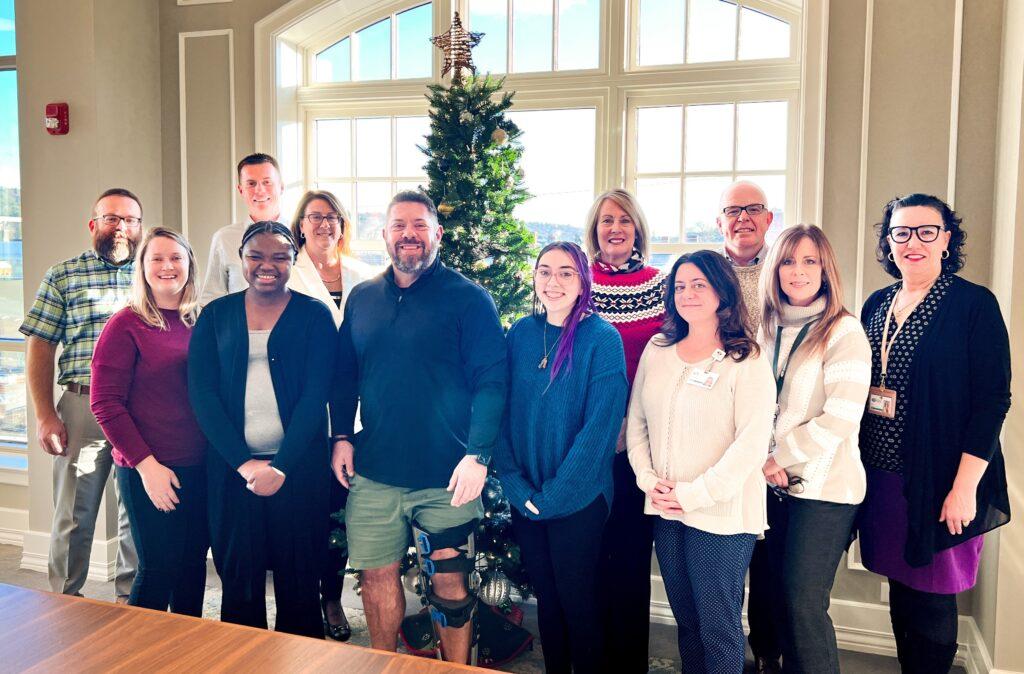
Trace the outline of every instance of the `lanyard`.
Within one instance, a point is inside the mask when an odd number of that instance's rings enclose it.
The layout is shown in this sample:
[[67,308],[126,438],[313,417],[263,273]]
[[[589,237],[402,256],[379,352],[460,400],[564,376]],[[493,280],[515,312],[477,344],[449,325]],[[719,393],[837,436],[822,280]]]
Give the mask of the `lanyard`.
[[778,366],[783,326],[778,326],[773,363],[773,372],[776,376],[777,400],[780,395],[783,387],[786,372],[792,359],[793,355],[807,335],[811,325],[816,321],[811,321],[803,326],[796,337],[781,371],[779,371]]
[[889,330],[891,322],[894,320],[894,311],[896,299],[899,293],[897,292],[893,297],[887,312],[882,336],[880,346],[880,360],[881,370],[879,387],[884,389],[886,377],[888,362],[892,346],[906,321],[898,325],[892,336],[891,342],[889,339]]

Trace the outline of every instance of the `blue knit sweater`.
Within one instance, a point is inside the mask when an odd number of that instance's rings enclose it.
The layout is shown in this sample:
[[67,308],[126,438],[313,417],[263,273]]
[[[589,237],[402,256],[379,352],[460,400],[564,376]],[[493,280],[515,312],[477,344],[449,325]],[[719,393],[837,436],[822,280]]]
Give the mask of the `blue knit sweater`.
[[[550,352],[548,369],[537,368],[544,354],[545,317],[528,316],[514,324],[507,337],[511,386],[502,433],[494,455],[495,466],[505,492],[513,507],[529,519],[544,520],[565,517],[586,507],[602,494],[610,508],[613,494],[612,459],[627,400],[624,351],[619,333],[601,317],[592,315],[581,321],[576,332],[571,368],[565,363],[554,382],[549,382],[556,349]],[[547,344],[549,351],[561,332],[561,328],[548,324]],[[525,508],[527,499],[541,512],[536,516]]]

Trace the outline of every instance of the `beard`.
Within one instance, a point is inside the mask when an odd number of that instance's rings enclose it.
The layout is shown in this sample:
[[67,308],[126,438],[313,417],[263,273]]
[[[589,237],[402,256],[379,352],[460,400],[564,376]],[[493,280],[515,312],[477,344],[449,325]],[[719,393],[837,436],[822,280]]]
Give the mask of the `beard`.
[[118,232],[112,232],[107,234],[97,233],[94,237],[94,247],[97,253],[103,258],[116,265],[123,264],[134,259],[137,245],[137,239],[131,238]]
[[[419,240],[409,239],[404,239],[397,242],[388,244],[388,251],[395,268],[402,273],[411,274],[421,273],[431,265],[436,258],[438,250],[436,246],[429,247]],[[413,244],[421,246],[421,250],[417,252],[407,252],[403,254],[398,251],[399,246]]]

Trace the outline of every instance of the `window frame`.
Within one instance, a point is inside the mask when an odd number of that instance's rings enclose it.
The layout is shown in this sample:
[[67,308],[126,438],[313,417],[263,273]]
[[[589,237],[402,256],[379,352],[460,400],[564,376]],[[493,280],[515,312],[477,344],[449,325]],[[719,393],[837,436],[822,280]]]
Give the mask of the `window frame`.
[[[305,173],[307,177],[305,189],[315,189],[319,177],[318,168],[318,156],[316,140],[316,124],[317,120],[348,119],[353,122],[351,133],[355,135],[354,122],[358,118],[387,118],[427,116],[428,107],[425,103],[397,102],[385,106],[365,101],[355,106],[333,107],[327,106],[308,109],[305,113],[305,123],[306,135],[304,141],[307,148]],[[338,182],[350,183],[354,186],[360,182],[408,182],[402,179],[411,177],[396,175],[397,146],[392,142],[391,153],[392,176],[386,177],[367,177],[361,181],[355,171],[356,153],[352,152],[351,160],[353,171],[349,178],[339,178]],[[354,255],[364,251],[385,251],[384,239],[368,240],[352,237],[349,244]],[[357,227],[358,219],[357,205],[353,202],[347,204],[343,198],[342,205],[349,211],[353,227]],[[392,125],[392,141],[394,140],[395,129]]]
[[[736,104],[784,100],[788,104],[787,119],[786,169],[735,171],[736,147],[736,128],[734,119],[733,138],[733,171],[702,171],[686,172],[682,166],[679,173],[666,172],[665,177],[679,177],[681,181],[688,175],[699,177],[713,177],[717,175],[734,174],[747,176],[768,175],[784,175],[786,179],[786,216],[795,213],[798,194],[794,167],[798,157],[799,145],[796,141],[799,125],[794,110],[799,105],[799,88],[785,90],[777,86],[758,91],[751,91],[747,89],[715,90],[707,92],[673,91],[654,93],[641,93],[628,97],[626,103],[625,122],[627,129],[624,135],[626,143],[624,187],[635,194],[638,172],[636,168],[637,137],[635,109],[642,107],[681,106],[700,104]],[[680,188],[680,241],[672,243],[650,242],[651,253],[683,254],[706,248],[707,242],[687,243],[683,219],[685,211],[685,192]],[[644,173],[644,177],[658,177],[657,173]],[[793,225],[797,220],[793,217],[786,217]]]
[[[0,484],[27,485],[27,463],[25,468],[0,468]],[[27,366],[27,352],[25,339],[19,333],[19,337],[0,337],[0,352],[22,353],[25,357]],[[0,455],[8,456],[27,457],[28,449],[28,428],[26,424],[26,438],[24,443],[0,441]],[[17,54],[6,56],[0,56],[0,72],[17,72]],[[26,373],[26,405],[28,404],[27,375]],[[22,281],[24,299],[24,277]]]
[[[371,15],[369,11],[358,14],[359,19],[346,19],[327,27],[314,39],[301,45],[305,52],[303,60],[304,66],[303,82],[310,86],[378,84],[393,83],[428,83],[434,81],[438,76],[437,59],[432,59],[430,77],[397,79],[398,59],[398,15],[427,4],[432,5],[432,26],[436,26],[436,9],[438,4],[429,0],[402,0],[398,2],[391,2],[382,9],[389,13]],[[391,77],[387,79],[357,80],[351,77],[358,60],[355,54],[358,43],[357,32],[390,18],[390,47]],[[350,38],[350,80],[345,82],[316,82],[316,58],[318,54],[346,38]],[[377,17],[357,24],[357,20],[363,20],[369,15]]]
[[[505,74],[505,89],[516,91],[516,109],[596,107],[594,193],[628,183],[627,147],[635,144],[635,132],[627,122],[631,103],[663,95],[672,101],[734,102],[743,94],[756,94],[756,99],[789,101],[786,178],[787,222],[820,222],[823,181],[823,158],[819,147],[824,128],[824,92],[826,71],[828,15],[826,0],[733,0],[738,4],[790,22],[791,57],[783,58],[632,67],[637,23],[625,23],[634,15],[640,0],[602,0],[598,70]],[[423,4],[406,0],[380,2],[360,12],[345,15],[339,10],[344,0],[329,4],[321,0],[300,0],[289,5],[289,12],[270,16],[256,25],[256,117],[257,145],[276,151],[281,149],[280,139],[300,127],[295,166],[305,168],[295,187],[311,188],[313,178],[308,112],[329,109],[344,117],[364,114],[373,109],[398,110],[398,106],[412,114],[425,113],[424,85],[440,81],[441,52],[434,49],[434,77],[428,80],[387,80],[315,84],[311,76],[315,52],[383,18]],[[454,10],[468,17],[467,0],[434,0],[432,12],[435,36],[447,30]],[[278,49],[282,44],[299,53],[300,72],[285,74],[298,80],[298,85],[277,85]],[[678,254],[701,245],[682,242],[655,245],[654,252]],[[332,15],[319,22],[312,21],[317,12]]]
[[[736,58],[728,61],[718,61],[670,64],[643,65],[639,64],[639,47],[640,5],[643,0],[629,0],[629,16],[626,51],[627,71],[635,73],[646,72],[668,72],[683,71],[704,66],[718,66],[726,64],[748,63],[771,64],[800,64],[802,24],[803,15],[799,8],[786,1],[756,0],[726,0],[731,3],[737,5]],[[744,7],[787,22],[790,26],[790,56],[770,59],[746,59],[742,60],[738,59],[740,34],[739,27],[739,10]],[[688,33],[690,14],[690,0],[683,0],[688,4],[684,22],[684,34]]]

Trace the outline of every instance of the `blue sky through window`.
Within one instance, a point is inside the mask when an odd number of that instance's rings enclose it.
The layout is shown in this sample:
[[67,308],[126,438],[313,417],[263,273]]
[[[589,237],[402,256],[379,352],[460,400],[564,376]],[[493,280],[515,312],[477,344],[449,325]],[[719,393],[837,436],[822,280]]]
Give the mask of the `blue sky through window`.
[[14,6],[14,0],[0,0],[0,56],[10,56],[16,54],[15,37]]
[[432,30],[432,4],[426,4],[401,13],[397,15],[397,29],[398,51],[397,78],[426,78],[432,75],[432,52],[433,46],[429,40]]
[[15,71],[2,71],[0,75],[0,187],[20,187],[18,143],[17,78]]
[[391,19],[387,18],[361,30],[356,33],[358,48],[358,80],[383,80],[391,78]]

